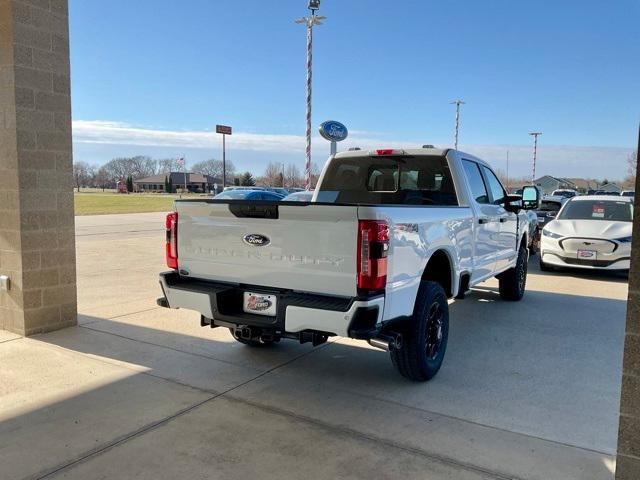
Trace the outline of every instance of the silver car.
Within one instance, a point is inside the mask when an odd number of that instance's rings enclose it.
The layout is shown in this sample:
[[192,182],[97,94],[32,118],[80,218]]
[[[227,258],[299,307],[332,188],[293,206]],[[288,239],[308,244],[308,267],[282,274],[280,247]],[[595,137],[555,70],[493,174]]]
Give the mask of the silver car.
[[540,250],[540,268],[547,271],[551,267],[571,267],[587,269],[629,270],[632,234],[633,204],[630,197],[592,196],[579,196],[571,199],[565,203],[554,220],[548,223],[542,230]]

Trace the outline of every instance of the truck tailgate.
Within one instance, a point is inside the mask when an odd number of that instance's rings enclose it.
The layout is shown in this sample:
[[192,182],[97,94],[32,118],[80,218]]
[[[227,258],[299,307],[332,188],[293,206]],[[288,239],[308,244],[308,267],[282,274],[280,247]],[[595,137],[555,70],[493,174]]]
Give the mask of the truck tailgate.
[[[356,259],[358,219],[357,206],[343,206],[308,204],[293,205],[267,202],[205,201],[177,201],[176,206],[178,214],[178,258],[180,274],[195,278],[342,296],[356,296]],[[254,209],[267,209],[271,218],[255,217]]]

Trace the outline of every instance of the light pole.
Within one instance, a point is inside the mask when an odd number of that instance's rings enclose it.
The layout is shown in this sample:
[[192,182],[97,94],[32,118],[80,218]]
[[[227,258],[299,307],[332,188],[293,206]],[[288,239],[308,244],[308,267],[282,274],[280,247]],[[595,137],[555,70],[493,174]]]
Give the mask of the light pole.
[[454,141],[454,147],[457,151],[458,147],[459,127],[459,123],[460,105],[467,103],[461,100],[456,100],[452,102],[449,103],[451,104],[455,104],[456,106],[455,132]]
[[532,179],[532,184],[535,185],[536,168],[537,150],[537,144],[538,136],[542,135],[542,132],[531,132],[530,135],[534,136],[533,158]]
[[295,21],[299,24],[305,24],[307,28],[307,72],[306,85],[307,89],[306,104],[306,140],[305,163],[305,190],[309,190],[311,185],[311,122],[312,100],[312,53],[313,27],[316,25],[321,25],[323,20],[327,17],[321,16],[317,16],[316,13],[320,6],[320,0],[309,0],[308,8],[311,12],[310,16],[301,18]]

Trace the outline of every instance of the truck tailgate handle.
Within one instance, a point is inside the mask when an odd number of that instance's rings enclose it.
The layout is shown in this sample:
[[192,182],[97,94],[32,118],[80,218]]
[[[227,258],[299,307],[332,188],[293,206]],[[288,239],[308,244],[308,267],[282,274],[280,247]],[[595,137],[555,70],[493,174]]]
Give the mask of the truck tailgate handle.
[[257,204],[253,203],[249,204],[242,204],[230,203],[229,208],[230,212],[235,216],[239,218],[254,218],[275,219],[279,218],[278,204]]

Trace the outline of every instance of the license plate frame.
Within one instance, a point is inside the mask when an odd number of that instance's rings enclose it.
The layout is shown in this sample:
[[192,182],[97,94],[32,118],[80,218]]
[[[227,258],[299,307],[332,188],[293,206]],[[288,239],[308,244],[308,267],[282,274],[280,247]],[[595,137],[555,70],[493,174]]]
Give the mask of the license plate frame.
[[245,313],[275,317],[277,313],[277,305],[278,299],[276,295],[249,291],[245,291],[243,294],[243,310]]
[[597,251],[593,250],[578,249],[577,254],[577,258],[580,260],[596,260],[597,258]]

